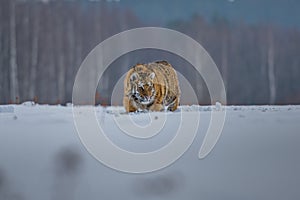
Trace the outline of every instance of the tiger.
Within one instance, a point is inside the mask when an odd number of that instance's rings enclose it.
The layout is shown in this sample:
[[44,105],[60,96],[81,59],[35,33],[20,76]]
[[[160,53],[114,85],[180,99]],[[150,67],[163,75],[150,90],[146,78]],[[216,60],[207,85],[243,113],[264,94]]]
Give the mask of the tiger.
[[125,77],[124,84],[124,92],[123,105],[125,108],[126,112],[135,112],[142,111],[146,112],[151,111],[174,111],[178,108],[180,100],[180,89],[177,74],[171,64],[166,61],[158,61],[145,64],[137,64],[130,69],[127,73]]

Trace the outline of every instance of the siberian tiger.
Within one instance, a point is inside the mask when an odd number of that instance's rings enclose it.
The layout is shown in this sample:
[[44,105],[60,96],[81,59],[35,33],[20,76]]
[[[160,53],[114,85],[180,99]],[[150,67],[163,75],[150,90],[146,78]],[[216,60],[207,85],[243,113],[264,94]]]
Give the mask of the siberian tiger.
[[129,70],[124,81],[124,93],[123,104],[127,112],[144,111],[164,111],[168,110],[171,111],[175,111],[179,105],[180,97],[180,90],[177,76],[176,72],[170,64],[166,61],[159,61],[146,64],[138,64]]

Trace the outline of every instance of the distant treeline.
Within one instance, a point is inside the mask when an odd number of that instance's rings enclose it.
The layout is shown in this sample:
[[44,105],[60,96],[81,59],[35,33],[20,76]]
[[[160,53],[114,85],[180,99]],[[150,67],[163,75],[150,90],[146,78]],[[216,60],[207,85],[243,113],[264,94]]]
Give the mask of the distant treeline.
[[[41,103],[46,103],[50,104],[72,102],[72,89],[76,73],[81,63],[88,53],[99,43],[110,36],[127,29],[152,25],[143,23],[131,11],[114,4],[103,1],[94,2],[81,0],[73,1],[62,1],[6,0],[1,0],[0,5],[0,104],[7,103],[16,103],[31,100]],[[208,22],[200,16],[195,16],[187,21],[177,21],[171,22],[165,26],[180,31],[190,36],[202,44],[212,57],[219,68],[225,82],[229,104],[289,104],[300,103],[300,31],[296,29],[286,29],[267,24],[260,24],[252,25],[241,23],[232,24],[221,18]],[[119,78],[135,63],[164,59],[163,54],[144,52],[139,52],[123,58],[112,65],[123,65],[119,70],[108,69],[100,81],[98,91],[95,96],[98,103],[109,104],[112,90]],[[200,105],[210,103],[207,91],[203,89],[203,82],[200,76],[194,74],[193,68],[180,72],[188,79],[198,95]],[[185,62],[179,59],[169,60],[175,67]]]
[[215,18],[212,23],[207,23],[204,19],[199,16],[194,16],[190,21],[179,21],[171,23],[169,26],[189,35],[202,44],[210,54],[216,63],[220,70],[226,85],[228,101],[229,104],[300,104],[300,81],[299,77],[300,73],[300,31],[297,29],[285,29],[269,24],[262,24],[250,25],[242,23],[232,24],[221,18]]

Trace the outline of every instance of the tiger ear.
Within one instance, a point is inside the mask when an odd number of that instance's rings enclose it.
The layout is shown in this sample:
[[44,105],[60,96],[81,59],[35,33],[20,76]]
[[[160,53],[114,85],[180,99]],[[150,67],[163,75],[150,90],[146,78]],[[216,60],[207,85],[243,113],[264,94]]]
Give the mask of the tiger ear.
[[135,71],[132,75],[131,73],[130,80],[131,81],[135,81],[138,77],[138,75]]
[[151,77],[149,78],[153,80],[155,76],[155,73],[153,71],[152,73],[150,73],[149,77]]

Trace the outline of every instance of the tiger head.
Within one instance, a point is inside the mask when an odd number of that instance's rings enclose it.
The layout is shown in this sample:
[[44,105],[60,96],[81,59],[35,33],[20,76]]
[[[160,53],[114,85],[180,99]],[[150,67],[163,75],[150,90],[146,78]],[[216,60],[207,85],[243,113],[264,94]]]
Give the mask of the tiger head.
[[131,93],[135,101],[141,104],[146,105],[153,103],[153,102],[155,98],[155,90],[154,86],[153,81],[155,77],[155,73],[153,72],[135,72],[131,74],[130,78],[130,82],[132,86],[131,89]]

